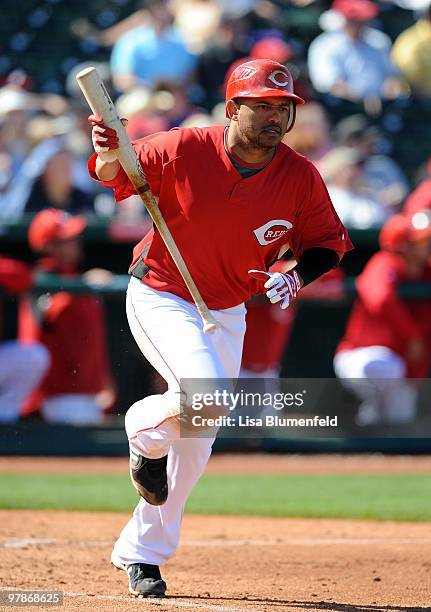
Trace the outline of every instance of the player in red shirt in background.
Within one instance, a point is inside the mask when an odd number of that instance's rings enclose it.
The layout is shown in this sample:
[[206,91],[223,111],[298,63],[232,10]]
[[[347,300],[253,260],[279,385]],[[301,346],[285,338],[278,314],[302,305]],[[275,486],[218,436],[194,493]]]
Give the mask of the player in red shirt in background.
[[[45,420],[50,422],[79,424],[98,423],[103,419],[104,411],[113,405],[115,397],[106,344],[104,308],[99,299],[92,294],[76,294],[60,291],[53,294],[43,295],[36,299],[27,299],[20,305],[19,330],[20,338],[26,340],[39,340],[48,349],[51,356],[51,366],[40,386],[31,396],[25,406],[25,412],[29,413],[39,408]],[[55,209],[47,209],[35,215],[29,229],[29,243],[33,250],[44,255],[37,263],[37,270],[67,277],[80,276],[83,251],[80,237],[86,225],[85,217],[71,215]]]
[[[11,423],[17,421],[19,418],[23,402],[39,383],[49,366],[49,354],[43,345],[37,342],[20,342],[12,340],[0,341],[0,423]],[[16,260],[0,256],[0,298],[2,293],[14,295],[20,294],[29,290],[33,282],[31,270],[26,264]]]
[[398,295],[398,284],[408,281],[431,282],[430,250],[431,240],[431,217],[429,212],[419,212],[412,215],[397,214],[387,221],[381,230],[380,239],[381,250],[370,259],[356,283],[358,298],[351,312],[345,334],[338,346],[334,361],[335,374],[343,380],[344,385],[354,391],[362,401],[357,416],[357,424],[366,425],[382,423],[406,423],[414,419],[416,412],[417,387],[407,379],[425,377],[430,373],[431,357],[431,299],[408,300]]
[[[168,392],[143,398],[128,409],[125,420],[131,454],[130,469],[132,482],[142,499],[115,544],[111,559],[115,566],[128,572],[129,590],[135,596],[165,595],[166,587],[158,566],[172,557],[179,542],[180,526],[187,498],[203,471],[210,456],[215,434],[203,430],[200,436],[185,437],[180,427],[183,406],[178,402],[184,395],[187,409],[191,399],[184,387],[185,379],[203,379],[204,388],[220,389],[219,381],[238,378],[245,327],[245,302],[254,294],[266,293],[270,301],[286,309],[303,287],[337,265],[346,250],[351,248],[350,240],[334,209],[319,173],[310,162],[281,142],[284,134],[294,126],[296,106],[304,101],[294,94],[292,78],[286,67],[270,60],[255,60],[234,69],[227,84],[226,107],[229,126],[175,129],[136,141],[134,147],[153,193],[202,297],[221,325],[213,335],[204,334],[196,307],[158,232],[152,231],[135,247],[127,298],[127,311],[130,328],[141,350],[168,383]],[[113,189],[117,202],[136,192],[116,158],[118,138],[114,130],[104,125],[100,117],[88,118],[93,126],[92,139],[96,154],[89,159],[90,175]],[[289,247],[298,263],[290,272],[274,273],[266,271]]]

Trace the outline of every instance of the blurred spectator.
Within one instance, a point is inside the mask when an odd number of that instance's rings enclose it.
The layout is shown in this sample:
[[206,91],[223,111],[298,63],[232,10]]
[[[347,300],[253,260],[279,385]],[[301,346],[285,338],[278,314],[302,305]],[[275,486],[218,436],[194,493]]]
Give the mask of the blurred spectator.
[[404,211],[411,214],[419,211],[431,209],[431,160],[429,160],[427,165],[428,169],[428,178],[421,182],[415,190],[413,190],[405,202]]
[[249,42],[247,35],[247,22],[243,19],[234,19],[224,14],[219,27],[215,34],[208,42],[206,47],[199,56],[197,70],[197,80],[202,90],[201,95],[203,96],[201,103],[209,110],[222,100],[224,108],[224,83],[227,72],[233,63],[243,58],[248,54]]
[[[93,294],[72,294],[64,291],[53,294],[43,295],[34,300],[26,300],[21,304],[19,322],[19,335],[24,340],[38,340],[46,346],[51,356],[51,367],[38,389],[31,395],[24,410],[28,414],[41,406],[41,413],[47,421],[60,423],[96,423],[102,420],[104,411],[112,406],[115,398],[114,387],[108,359],[105,333],[104,310],[100,301]],[[31,249],[46,256],[37,263],[38,272],[53,273],[67,278],[79,277],[83,256],[83,251],[80,237],[86,225],[85,219],[80,216],[73,217],[59,210],[51,209],[37,213],[29,227],[29,241]],[[83,275],[91,283],[105,283],[110,277],[109,272],[92,270]]]
[[11,186],[32,146],[31,135],[28,128],[35,113],[44,113],[52,119],[65,112],[68,107],[68,103],[63,97],[52,94],[33,94],[15,85],[9,84],[0,88],[0,193],[6,192]]
[[172,127],[176,127],[190,115],[199,110],[191,104],[187,96],[185,89],[177,84],[160,81],[154,92],[152,100],[154,111],[158,116],[162,117],[167,124],[167,129],[171,129]]
[[216,32],[219,25],[221,14],[221,8],[220,3],[216,0],[173,0],[172,5],[172,9],[175,15],[175,23],[182,35],[188,49],[197,54],[201,53],[205,47],[208,40],[212,38]]
[[129,137],[133,140],[140,138],[162,131],[168,130],[169,126],[167,118],[162,115],[156,113],[152,91],[148,88],[141,86],[134,88],[120,96],[116,102],[116,107],[120,117],[124,117],[128,119],[127,130]]
[[227,16],[232,19],[237,19],[242,17],[250,13],[255,9],[259,2],[259,0],[235,0],[234,2],[231,0],[218,0],[223,10],[223,14]]
[[50,138],[35,146],[21,167],[11,189],[3,195],[4,203],[3,210],[0,216],[19,217],[25,212],[36,212],[46,208],[53,207],[72,213],[94,212],[92,196],[75,186],[73,168],[74,159],[63,138]]
[[[7,341],[0,341],[0,423],[11,423],[17,421],[20,415],[22,405],[27,396],[38,386],[49,366],[49,354],[45,347],[37,342],[26,343],[11,340]],[[12,294],[18,294],[26,291],[32,286],[32,274],[27,265],[15,260],[0,256],[0,292]]]
[[33,109],[31,95],[24,91],[15,87],[7,86],[0,89],[0,192],[5,191],[13,179],[22,163],[28,151],[28,146],[26,130],[27,122]]
[[409,186],[405,176],[398,164],[390,157],[381,151],[384,147],[384,139],[379,128],[372,126],[364,115],[357,114],[346,117],[337,123],[332,134],[338,146],[353,147],[361,153],[364,159],[362,167],[371,192],[375,195],[376,199],[395,213],[409,192]]
[[329,93],[336,97],[352,100],[364,100],[369,97],[392,98],[400,95],[401,87],[395,67],[391,64],[390,57],[391,42],[388,36],[379,30],[369,27],[369,22],[378,14],[378,6],[369,0],[335,0],[332,8],[343,16],[343,26],[335,31],[324,32],[315,39],[309,47],[308,62],[309,73],[313,86],[318,92]]
[[429,0],[395,0],[393,3],[404,9],[412,11],[425,11],[429,4]]
[[46,160],[46,164],[41,175],[34,183],[25,207],[25,212],[35,212],[52,207],[67,211],[72,214],[88,212],[93,212],[93,198],[87,193],[74,186],[73,181],[73,157],[70,151],[60,145],[59,148]]
[[196,127],[207,127],[216,124],[213,117],[211,115],[204,113],[193,113],[187,117],[184,121],[182,121],[179,127],[185,128]]
[[423,13],[422,17],[418,20],[416,24],[407,29],[398,36],[394,43],[392,51],[392,60],[409,83],[414,93],[421,96],[431,97],[431,4]]
[[383,204],[372,197],[363,168],[364,157],[357,149],[346,147],[336,147],[324,156],[321,161],[321,170],[334,206],[340,218],[345,225],[350,228],[364,229],[374,227],[380,227],[390,214]]
[[334,368],[337,376],[343,379],[343,384],[355,392],[362,402],[357,417],[358,424],[365,425],[381,423],[406,423],[415,418],[417,388],[405,379],[427,377],[431,363],[431,302],[430,297],[412,301],[399,297],[398,286],[405,281],[420,281],[431,282],[430,250],[431,242],[431,217],[422,212],[410,216],[398,214],[387,221],[380,234],[381,250],[370,259],[356,283],[358,298],[352,310],[344,337],[339,344],[334,361]]
[[188,51],[177,28],[173,24],[173,16],[165,0],[147,0],[148,22],[143,25],[126,32],[118,39],[113,48],[111,58],[111,68],[114,84],[119,91],[126,91],[137,85],[155,86],[159,80],[170,81],[177,84],[184,84],[189,80],[197,64],[197,58]]
[[283,141],[297,151],[311,160],[320,168],[319,164],[324,155],[332,149],[333,145],[330,133],[330,126],[328,116],[323,106],[317,102],[308,102],[306,105],[298,106],[294,130],[290,132],[284,137]]
[[250,59],[271,59],[285,65],[294,56],[294,52],[292,47],[280,37],[275,35],[275,34],[264,36],[254,44],[250,50]]

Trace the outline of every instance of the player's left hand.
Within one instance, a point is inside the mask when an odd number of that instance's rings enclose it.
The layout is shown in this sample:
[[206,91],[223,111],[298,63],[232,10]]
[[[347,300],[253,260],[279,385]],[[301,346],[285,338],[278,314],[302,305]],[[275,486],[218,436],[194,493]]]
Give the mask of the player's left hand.
[[266,295],[273,304],[280,302],[281,309],[286,309],[294,298],[295,299],[302,286],[302,281],[298,273],[294,270],[285,273],[275,272],[274,273],[256,270],[248,270],[249,275],[258,280],[264,281],[264,288],[267,289]]
[[[119,147],[119,140],[116,130],[105,125],[102,117],[96,114],[93,114],[88,117],[88,121],[92,128],[92,141],[94,150],[102,161],[111,162],[115,161],[117,158],[117,151]],[[121,121],[126,128],[128,122],[127,119],[122,118]]]

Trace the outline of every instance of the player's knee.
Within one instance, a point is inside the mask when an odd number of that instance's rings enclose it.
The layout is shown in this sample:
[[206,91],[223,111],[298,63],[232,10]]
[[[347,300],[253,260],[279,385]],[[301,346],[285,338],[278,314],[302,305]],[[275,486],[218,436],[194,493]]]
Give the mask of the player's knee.
[[389,353],[387,355],[371,359],[366,363],[364,365],[364,377],[372,379],[397,379],[405,377],[406,368],[404,360],[396,354],[387,352]]
[[141,417],[143,410],[143,405],[142,407],[143,400],[134,403],[128,410],[125,415],[125,428],[127,435],[129,439],[135,435],[140,428]]
[[125,416],[125,427],[128,438],[130,439],[135,436],[137,432],[156,428],[165,421],[175,415],[174,408],[168,399],[163,395],[152,395],[136,402],[130,407]]

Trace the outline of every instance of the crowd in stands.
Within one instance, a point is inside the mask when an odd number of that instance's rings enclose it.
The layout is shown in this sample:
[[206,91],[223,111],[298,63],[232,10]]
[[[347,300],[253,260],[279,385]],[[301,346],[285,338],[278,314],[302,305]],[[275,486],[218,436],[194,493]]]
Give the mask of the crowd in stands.
[[[309,104],[299,109],[296,129],[286,137],[286,142],[312,159],[323,173],[340,216],[348,226],[360,228],[377,227],[401,208],[406,196],[426,177],[427,145],[419,142],[424,155],[405,164],[401,127],[408,132],[410,116],[405,120],[401,108],[424,104],[431,94],[431,8],[424,2],[409,3],[375,2],[371,0],[298,1],[262,0],[156,0],[111,2],[112,15],[98,15],[81,15],[87,26],[79,35],[83,41],[97,40],[98,69],[118,105],[121,115],[129,119],[128,132],[133,139],[181,125],[206,125],[224,122],[224,81],[236,64],[247,59],[269,57],[287,65],[293,73],[297,91]],[[93,63],[94,49],[71,58],[58,42],[62,64],[70,68],[62,83],[49,92],[49,83],[39,81],[37,75],[25,73],[27,55],[43,53],[43,48],[11,50],[9,60],[0,76],[0,209],[0,219],[16,219],[50,206],[73,213],[93,214],[108,218],[115,214],[115,206],[88,178],[84,165],[89,149],[86,107],[74,78],[81,67]],[[32,2],[42,25],[32,26],[50,36],[50,25],[63,2],[57,2],[49,11],[43,2]],[[392,102],[402,106],[398,113],[383,110]],[[114,5],[123,6],[123,20]],[[73,20],[69,27],[74,33],[78,27]],[[136,216],[144,214],[136,203]],[[415,120],[420,121],[421,105]]]
[[[87,176],[86,162],[91,148],[87,118],[89,112],[74,77],[84,66],[96,65],[122,116],[128,119],[127,130],[132,140],[177,126],[203,126],[225,123],[224,82],[234,67],[245,60],[269,57],[288,66],[294,77],[296,90],[308,103],[298,109],[295,129],[284,137],[286,143],[313,161],[323,176],[337,212],[348,229],[380,229],[396,217],[431,209],[431,130],[431,113],[426,110],[431,101],[431,6],[428,0],[149,0],[108,0],[81,7],[77,16],[65,1],[27,0],[28,20],[19,31],[12,32],[0,55],[0,226],[45,211],[78,215],[77,220],[94,215],[113,223],[146,221],[141,201],[133,197],[117,209],[111,197]],[[114,404],[115,390],[106,361],[103,366],[103,380],[93,388],[85,382],[82,403],[97,401],[102,410]],[[40,351],[38,372],[44,381],[28,400],[27,405],[44,405],[46,414],[51,410],[43,393],[50,384],[48,361]],[[27,304],[23,337],[45,347],[50,345],[44,330],[30,325],[32,308]],[[43,312],[50,322],[71,304],[56,307],[53,301]],[[273,323],[277,334],[282,326],[286,342],[295,312],[287,320]],[[76,261],[64,271],[61,265],[53,267],[60,273],[78,273],[79,252]],[[90,303],[72,305],[76,313],[100,307]],[[48,73],[45,49],[52,49],[55,40],[58,57],[51,54]],[[268,368],[275,372],[279,367],[282,351]],[[52,257],[48,242],[36,250]],[[248,316],[260,321],[259,307]],[[51,370],[56,359],[51,345]],[[64,33],[59,38],[60,18]],[[99,345],[105,345],[102,330]]]

